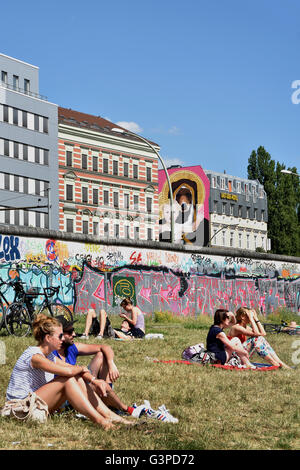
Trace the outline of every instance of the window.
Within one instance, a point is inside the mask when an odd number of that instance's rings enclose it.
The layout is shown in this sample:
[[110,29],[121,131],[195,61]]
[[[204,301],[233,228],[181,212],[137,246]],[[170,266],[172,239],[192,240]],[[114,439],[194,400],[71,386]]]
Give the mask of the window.
[[6,156],[10,156],[9,147],[9,141],[5,139],[4,140],[4,155]]
[[257,220],[257,210],[255,207],[254,212],[254,219]]
[[236,183],[236,191],[237,193],[241,193],[241,183],[242,182],[238,181]]
[[1,81],[6,84],[7,84],[7,80],[8,76],[6,71],[2,71],[1,74]]
[[74,223],[73,219],[69,218],[67,218],[66,221],[66,231],[69,233],[73,233],[73,229]]
[[214,201],[214,212],[217,213],[218,209],[218,202],[216,201]]
[[98,189],[96,188],[94,188],[93,191],[93,203],[94,205],[98,205],[99,197],[98,193]]
[[225,246],[226,239],[226,235],[225,231],[222,231],[222,245]]
[[232,204],[230,204],[230,215],[233,215],[234,209],[234,205]]
[[15,75],[13,75],[13,87],[15,90],[19,88],[19,76]]
[[224,190],[225,188],[225,179],[223,178],[221,178],[221,189]]
[[48,165],[49,159],[49,151],[44,149],[44,165]]
[[146,178],[148,182],[151,182],[152,178],[152,174],[151,167],[147,167],[146,170]]
[[265,219],[265,212],[263,209],[261,212],[261,221],[263,222]]
[[3,105],[3,121],[8,123],[9,121],[9,112],[8,107],[7,105]]
[[71,167],[72,167],[72,151],[66,151],[66,166]]
[[14,108],[13,109],[13,123],[14,125],[18,125],[18,109]]
[[113,163],[113,175],[118,175],[118,161],[114,160]]
[[247,249],[249,249],[250,245],[250,237],[248,233],[246,237],[247,241]]
[[113,194],[113,204],[115,208],[118,208],[119,206],[119,201],[118,194],[119,193],[115,192]]
[[108,190],[104,190],[103,195],[104,193],[104,205],[109,205],[109,192]]
[[108,238],[109,236],[109,225],[110,224],[106,223],[104,225],[104,236]]
[[124,177],[128,177],[129,175],[129,166],[128,162],[124,162]]
[[103,173],[109,174],[108,173],[108,159],[103,159]]
[[239,233],[239,248],[242,248],[242,235],[243,234]]
[[19,156],[19,144],[16,142],[14,142],[14,158],[17,158],[18,160]]
[[26,79],[24,79],[24,91],[26,94],[30,92],[30,80]]
[[28,122],[27,117],[27,113],[26,111],[22,111],[22,126],[26,128],[27,128]]
[[130,239],[130,229],[128,225],[125,225],[124,230],[125,228],[125,237],[126,239]]
[[35,131],[39,131],[39,116],[35,114],[34,115],[34,129]]
[[93,156],[93,171],[97,172],[98,170],[98,158],[97,156]]
[[43,131],[44,133],[48,133],[48,118],[44,117],[43,120]]
[[86,154],[82,154],[82,169],[86,169],[88,168],[87,161],[87,156]]
[[230,247],[233,247],[234,243],[233,245],[234,239],[234,232],[230,232]]
[[82,223],[82,233],[84,234],[88,234],[89,232],[89,222],[87,220],[83,220]]
[[4,180],[4,189],[6,190],[10,190],[10,181],[9,174],[5,173]]
[[23,145],[23,159],[24,161],[28,161],[28,145],[24,144]]
[[66,200],[69,201],[73,201],[73,186],[69,184],[67,184],[66,187]]
[[238,208],[238,216],[241,217],[242,217],[242,208],[241,204]]
[[119,238],[119,226],[117,223],[114,228],[114,234],[115,238]]
[[36,220],[35,224],[36,222],[36,227],[40,227],[41,225],[41,214],[38,212],[36,212]]
[[137,164],[133,164],[133,177],[134,179],[138,179],[138,166]]
[[212,177],[212,188],[216,188],[216,177]]
[[136,226],[134,228],[134,239],[137,240],[139,239],[139,228],[140,227]]
[[134,210],[137,211],[139,210],[139,197],[138,195],[134,195]]
[[153,229],[149,228],[147,230],[147,238],[148,240],[152,240],[152,230]]
[[93,235],[95,236],[99,235],[99,223],[94,221],[93,224]]
[[152,198],[147,197],[146,204],[146,208],[148,213],[151,213],[152,211]]
[[249,219],[250,217],[250,207],[247,207],[246,212],[246,218]]
[[129,194],[124,194],[124,207],[125,209],[129,209]]
[[226,210],[226,203],[223,203],[222,206],[222,214],[225,214]]
[[84,203],[88,203],[88,188],[83,186],[82,189],[82,202]]
[[35,163],[40,163],[40,155],[39,148],[35,147]]

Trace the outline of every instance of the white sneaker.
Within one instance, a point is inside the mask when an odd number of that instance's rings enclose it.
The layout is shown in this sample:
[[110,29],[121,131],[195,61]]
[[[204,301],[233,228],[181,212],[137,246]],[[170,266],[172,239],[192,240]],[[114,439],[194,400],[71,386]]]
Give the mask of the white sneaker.
[[164,422],[174,423],[178,423],[178,419],[173,417],[168,411],[165,406],[166,405],[161,405],[161,407],[159,407],[157,411],[151,408],[150,402],[146,399],[144,402],[145,407],[144,414],[148,417],[153,419],[157,419]]
[[132,406],[134,409],[131,415],[132,417],[136,418],[140,418],[143,413],[145,409],[145,404],[137,406],[135,402]]
[[84,334],[80,336],[80,339],[87,340],[89,339],[89,336]]
[[103,338],[103,336],[101,335],[97,335],[95,338],[95,340],[102,340]]

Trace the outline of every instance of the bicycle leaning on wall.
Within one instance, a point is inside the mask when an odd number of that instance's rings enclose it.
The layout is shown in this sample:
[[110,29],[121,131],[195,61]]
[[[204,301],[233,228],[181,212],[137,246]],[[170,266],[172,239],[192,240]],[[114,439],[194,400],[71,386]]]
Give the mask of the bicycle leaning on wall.
[[[48,287],[44,288],[42,293],[38,287],[33,287],[26,291],[23,286],[23,282],[19,280],[5,282],[0,277],[0,288],[5,284],[13,288],[14,292],[14,301],[9,304],[0,289],[0,310],[2,313],[2,320],[0,325],[0,329],[5,324],[6,330],[10,335],[19,336],[26,336],[31,333],[33,318],[40,313],[49,314],[54,317],[62,314],[66,319],[70,320],[74,319],[69,308],[55,300],[51,298],[60,291],[60,287]],[[36,310],[35,308],[34,301],[41,295],[45,297],[41,305]]]

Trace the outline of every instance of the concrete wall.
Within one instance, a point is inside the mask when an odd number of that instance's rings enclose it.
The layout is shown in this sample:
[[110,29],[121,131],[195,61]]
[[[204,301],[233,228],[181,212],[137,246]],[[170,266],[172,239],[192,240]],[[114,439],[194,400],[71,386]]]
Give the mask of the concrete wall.
[[[289,257],[226,249],[174,247],[168,244],[163,245],[155,242],[143,242],[115,240],[99,241],[94,237],[44,230],[26,229],[22,227],[3,227],[0,231],[0,276],[5,280],[14,277],[17,273],[28,286],[39,286],[60,285],[59,300],[74,308],[75,313],[85,313],[88,307],[100,308],[105,307],[108,311],[118,313],[120,299],[128,295],[135,299],[140,308],[146,313],[151,313],[155,310],[170,311],[177,315],[194,316],[200,314],[212,315],[217,307],[235,309],[242,305],[249,305],[258,309],[265,314],[271,313],[279,307],[286,307],[296,312],[300,312],[300,258]],[[8,291],[10,301],[13,293]]]

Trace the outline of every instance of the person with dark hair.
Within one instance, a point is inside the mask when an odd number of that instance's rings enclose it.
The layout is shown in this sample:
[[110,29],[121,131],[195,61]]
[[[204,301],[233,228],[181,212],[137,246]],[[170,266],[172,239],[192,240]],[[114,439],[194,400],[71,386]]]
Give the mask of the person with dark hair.
[[244,366],[251,367],[248,357],[249,357],[248,352],[242,347],[239,339],[237,337],[230,341],[223,330],[230,327],[233,322],[235,322],[233,313],[225,309],[217,309],[214,315],[214,324],[211,326],[207,336],[206,345],[206,349],[210,352],[214,353],[217,361],[223,365],[229,361],[235,351]]
[[[24,351],[17,361],[11,375],[6,394],[6,400],[21,400],[29,396],[33,391],[42,400],[50,413],[57,411],[65,401],[69,402],[75,410],[84,415],[92,421],[106,430],[113,428],[115,422],[126,424],[131,424],[130,422],[112,412],[102,401],[96,392],[98,388],[102,388],[102,383],[98,383],[96,379],[86,367],[67,364],[54,355],[53,351],[61,348],[64,337],[61,323],[55,318],[40,314],[35,319],[33,323],[33,334],[38,346],[31,346]],[[102,390],[103,396],[107,393]]]

